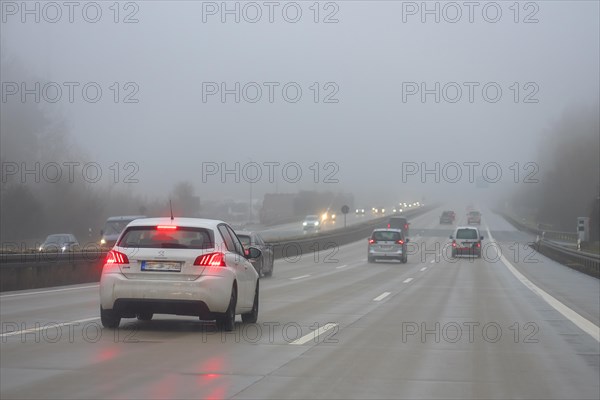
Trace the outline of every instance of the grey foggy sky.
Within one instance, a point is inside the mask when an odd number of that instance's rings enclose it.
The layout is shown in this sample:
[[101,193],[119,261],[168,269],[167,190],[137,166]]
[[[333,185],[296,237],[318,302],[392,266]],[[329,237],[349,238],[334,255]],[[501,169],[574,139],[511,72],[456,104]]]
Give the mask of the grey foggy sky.
[[[98,24],[85,23],[77,12],[72,25],[64,18],[57,23],[23,23],[13,15],[1,24],[2,53],[19,60],[43,82],[98,82],[104,90],[102,100],[92,105],[77,97],[73,105],[64,100],[43,107],[61,112],[68,122],[73,138],[90,159],[106,167],[117,161],[138,163],[140,183],[133,190],[153,196],[166,194],[177,180],[191,180],[202,199],[230,196],[246,197],[248,183],[222,185],[214,176],[204,185],[201,180],[202,162],[298,162],[305,177],[297,184],[286,184],[279,179],[279,190],[317,189],[353,191],[359,204],[384,195],[388,200],[407,192],[419,200],[423,194],[458,188],[454,185],[422,185],[417,177],[401,185],[401,162],[496,161],[506,170],[514,162],[536,161],[540,139],[567,107],[597,101],[599,88],[599,9],[597,1],[538,1],[537,24],[514,23],[510,2],[499,2],[504,13],[498,24],[487,23],[476,9],[473,24],[465,14],[459,23],[420,22],[420,15],[408,16],[408,22],[402,22],[402,2],[337,1],[339,24],[315,24],[308,8],[313,2],[300,2],[304,15],[298,24],[286,23],[276,11],[276,23],[267,23],[265,14],[259,23],[221,23],[218,16],[209,16],[206,24],[202,20],[202,2],[139,2],[138,24],[113,24],[108,2],[101,2],[104,15]],[[222,104],[215,95],[206,103],[202,102],[202,82],[297,82],[303,89],[302,99],[296,104],[285,103],[277,90],[273,105],[264,98],[256,104],[227,102]],[[487,103],[476,88],[474,103],[468,103],[465,86],[462,100],[455,104],[433,102],[431,95],[424,105],[416,95],[402,102],[402,82],[434,82],[497,82],[504,91],[498,103]],[[137,82],[139,104],[113,103],[108,87],[114,82]],[[338,184],[313,184],[309,165],[331,161],[339,165]],[[339,87],[338,104],[313,103],[309,86],[314,82],[335,82]],[[538,84],[537,104],[522,103],[526,81]],[[255,187],[255,195],[276,189],[264,176]],[[513,82],[521,83],[521,100],[515,104],[509,89]],[[521,10],[521,21],[528,12]]]

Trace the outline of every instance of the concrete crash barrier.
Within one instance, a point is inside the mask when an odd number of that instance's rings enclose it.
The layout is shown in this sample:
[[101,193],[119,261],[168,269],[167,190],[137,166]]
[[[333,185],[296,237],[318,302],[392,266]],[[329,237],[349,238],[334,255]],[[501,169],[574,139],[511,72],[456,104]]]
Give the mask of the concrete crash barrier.
[[[99,281],[107,251],[91,251],[89,252],[55,253],[16,254],[0,254],[0,292],[50,287],[95,282]],[[375,228],[385,227],[388,216],[349,226],[320,233],[267,243],[273,247],[275,258],[279,259],[294,260],[300,256],[318,251],[326,252],[339,246],[366,239]],[[406,211],[402,215],[408,217],[419,215],[429,211],[435,207],[431,206]]]
[[6,291],[31,289],[67,285],[99,281],[106,252],[97,252],[83,253],[64,253],[10,254],[0,254],[0,291]]

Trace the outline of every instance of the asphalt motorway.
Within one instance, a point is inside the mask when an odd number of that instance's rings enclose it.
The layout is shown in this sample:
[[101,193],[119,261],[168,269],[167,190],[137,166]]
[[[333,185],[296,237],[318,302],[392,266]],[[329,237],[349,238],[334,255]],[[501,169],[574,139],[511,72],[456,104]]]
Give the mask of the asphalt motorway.
[[[259,323],[244,326],[239,318],[234,332],[221,333],[212,324],[191,318],[160,315],[148,323],[123,319],[117,332],[100,328],[97,285],[83,285],[3,294],[0,298],[0,368],[0,398],[122,399],[203,398],[340,398],[536,398],[600,398],[600,349],[598,339],[600,285],[598,280],[564,267],[530,250],[525,244],[531,239],[488,210],[483,210],[482,228],[486,245],[483,259],[449,259],[444,250],[452,227],[438,225],[439,209],[411,219],[409,263],[390,262],[366,263],[367,240],[304,255],[300,258],[276,260],[274,277],[261,280]],[[464,207],[457,205],[458,224],[465,223]]]

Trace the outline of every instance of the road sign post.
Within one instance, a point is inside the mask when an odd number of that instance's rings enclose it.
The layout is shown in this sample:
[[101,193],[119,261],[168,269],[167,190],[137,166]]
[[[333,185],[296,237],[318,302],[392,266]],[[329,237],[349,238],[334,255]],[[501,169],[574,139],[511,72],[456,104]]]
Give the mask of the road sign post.
[[341,209],[341,210],[344,215],[344,228],[346,228],[346,215],[347,215],[349,211],[349,207],[347,205],[343,205]]

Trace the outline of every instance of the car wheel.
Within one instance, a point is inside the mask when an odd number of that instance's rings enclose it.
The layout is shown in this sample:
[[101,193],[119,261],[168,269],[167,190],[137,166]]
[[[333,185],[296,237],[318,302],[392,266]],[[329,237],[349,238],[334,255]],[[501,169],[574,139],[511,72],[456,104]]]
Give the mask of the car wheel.
[[143,312],[145,313],[140,313],[136,314],[136,318],[141,321],[148,321],[152,320],[153,316],[153,313],[147,312]]
[[407,259],[407,255],[405,255],[402,259],[402,263],[406,264],[408,260]]
[[236,313],[235,312],[237,301],[237,294],[235,286],[232,289],[230,301],[229,305],[226,312],[219,316],[217,320],[217,323],[220,328],[225,331],[232,331],[235,327],[235,317]]
[[253,307],[251,312],[246,314],[242,314],[242,321],[245,323],[256,323],[258,318],[259,298],[259,281],[257,281],[256,284],[255,294],[254,296]]
[[369,256],[368,259],[368,263],[375,263],[375,259],[374,258]]
[[119,328],[118,327],[120,323],[121,317],[118,313],[113,310],[105,310],[101,307],[100,311],[101,317],[101,321],[102,325],[106,328],[113,329]]
[[451,258],[456,258],[457,254],[456,251],[452,251],[451,254]]

